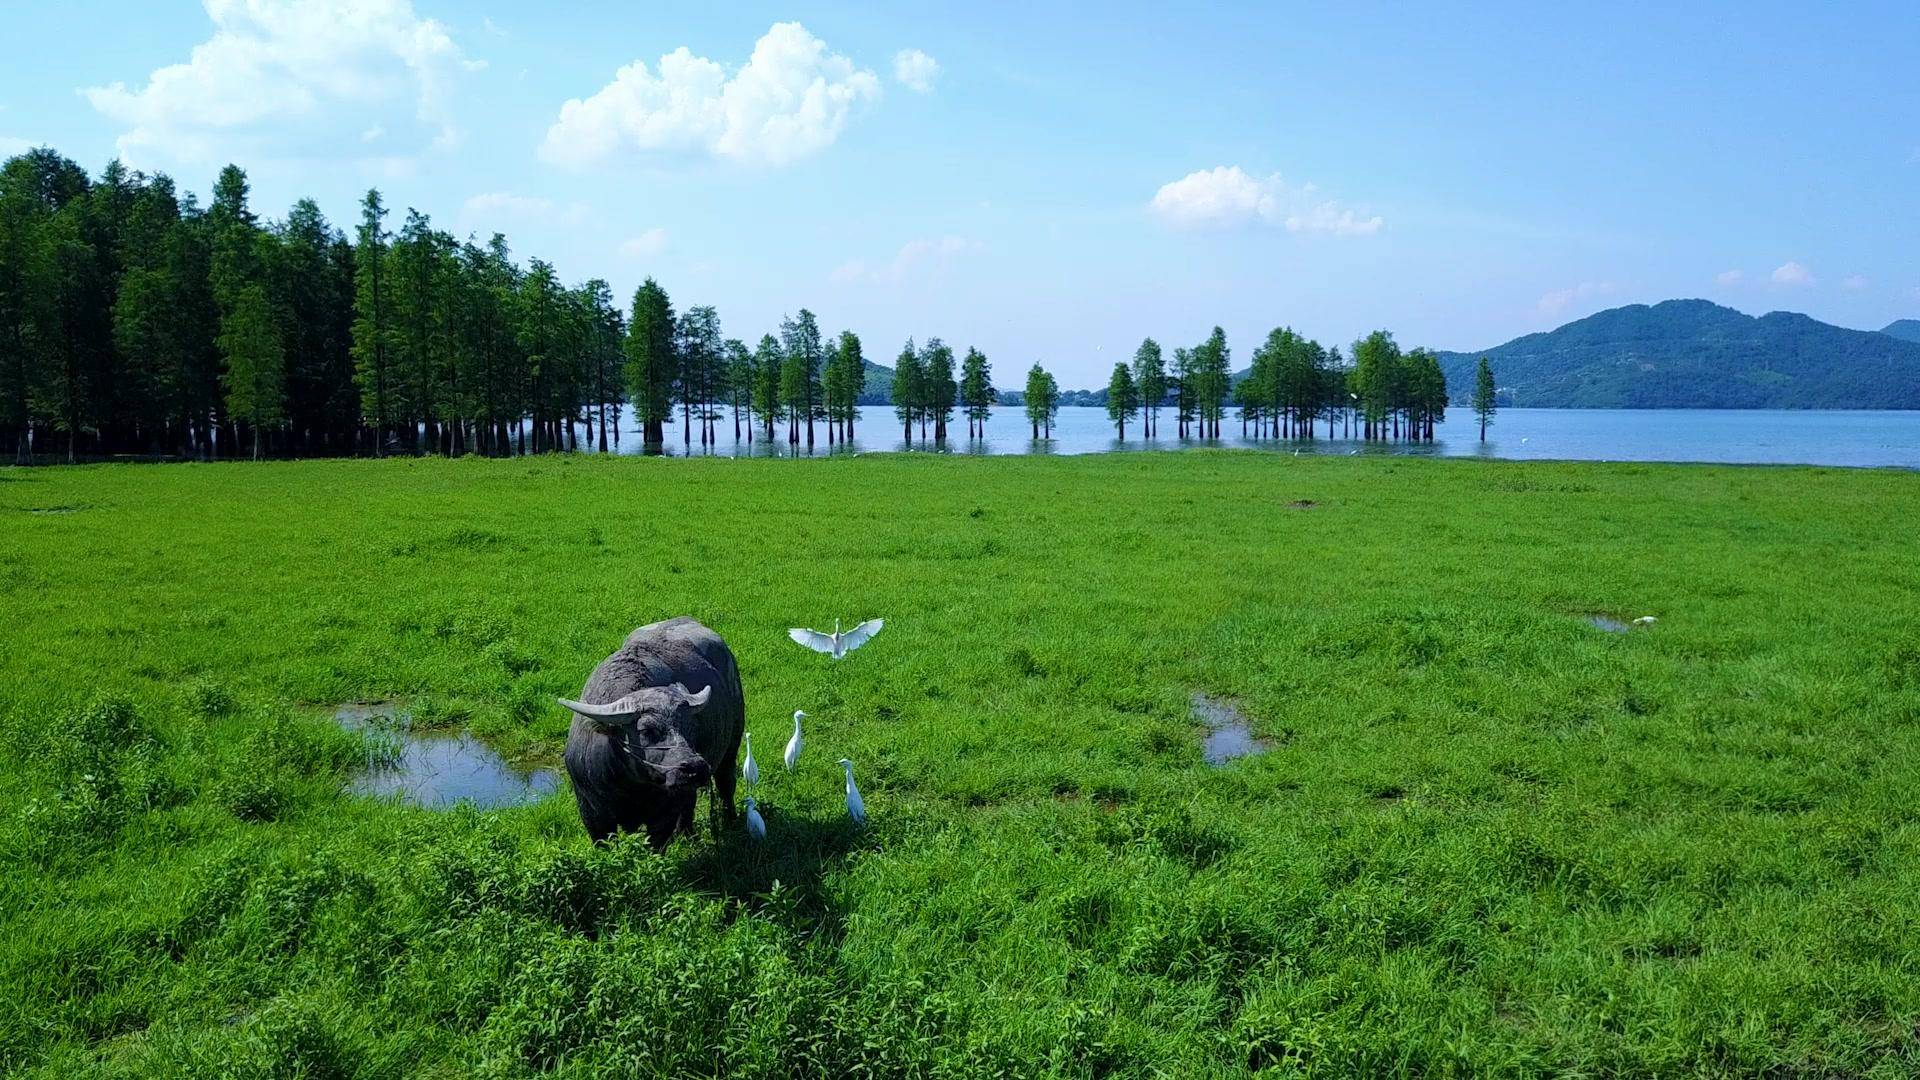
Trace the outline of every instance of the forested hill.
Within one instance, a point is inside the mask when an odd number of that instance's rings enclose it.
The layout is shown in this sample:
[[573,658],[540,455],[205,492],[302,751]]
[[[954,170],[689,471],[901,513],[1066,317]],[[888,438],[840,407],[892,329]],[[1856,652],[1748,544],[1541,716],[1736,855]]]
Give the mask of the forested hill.
[[1548,332],[1529,335],[1485,351],[1440,353],[1453,401],[1468,400],[1478,357],[1489,357],[1504,398],[1521,407],[1616,408],[1795,408],[1920,409],[1920,343],[1895,336],[1896,323],[1885,332],[1856,331],[1823,323],[1802,314],[1775,312],[1756,318],[1704,300],[1672,300],[1653,305],[1633,305],[1604,311]]
[[1880,333],[1892,336],[1907,341],[1920,342],[1920,319],[1900,319],[1883,328]]

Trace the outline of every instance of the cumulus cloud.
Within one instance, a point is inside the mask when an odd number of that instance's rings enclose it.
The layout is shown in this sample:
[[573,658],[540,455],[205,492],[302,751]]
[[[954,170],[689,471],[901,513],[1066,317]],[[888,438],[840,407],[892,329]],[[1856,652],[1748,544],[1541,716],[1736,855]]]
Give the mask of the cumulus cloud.
[[647,230],[621,244],[619,251],[622,256],[629,258],[644,258],[658,256],[666,250],[668,238],[665,230],[659,226]]
[[1283,227],[1292,232],[1311,232],[1345,236],[1375,235],[1384,225],[1380,216],[1365,216],[1334,200],[1323,198],[1313,184],[1296,186],[1286,183],[1278,173],[1259,180],[1237,166],[1223,166],[1197,171],[1162,186],[1149,204],[1152,211],[1172,226],[1194,229],[1242,227],[1256,223]]
[[919,49],[904,49],[895,54],[893,67],[895,79],[916,93],[930,93],[941,70],[940,66],[934,58]]
[[1841,283],[1844,288],[1850,291],[1859,291],[1868,288],[1871,283],[1866,276],[1859,274],[1852,274],[1843,279]]
[[80,91],[95,109],[121,126],[119,153],[135,162],[161,155],[188,162],[338,154],[363,131],[406,133],[405,153],[453,143],[458,137],[448,104],[459,74],[484,65],[467,59],[442,23],[416,15],[409,0],[202,0],[214,33],[191,51],[188,60],[153,70],[144,86],[133,88],[119,82]]
[[949,235],[941,238],[913,240],[903,245],[891,261],[876,266],[858,259],[842,264],[831,273],[830,280],[836,283],[856,283],[895,284],[943,269],[957,257],[981,251],[984,245],[967,238]]
[[730,74],[719,62],[696,56],[684,47],[661,57],[655,71],[639,60],[620,68],[612,82],[590,97],[566,101],[539,151],[546,161],[571,168],[585,168],[608,160],[622,150],[691,153],[754,164],[781,166],[821,151],[838,139],[853,111],[881,96],[879,77],[838,54],[796,22],[776,24],[757,41],[747,64]]
[[1812,286],[1816,281],[1810,270],[1796,261],[1789,261],[1772,271],[1771,279],[1775,284],[1791,286]]
[[1732,286],[1740,284],[1745,278],[1744,271],[1737,269],[1730,269],[1717,275],[1715,281],[1722,286]]
[[577,202],[562,205],[544,197],[526,196],[508,192],[490,192],[476,195],[466,200],[460,211],[460,221],[465,227],[474,228],[509,220],[554,222],[565,225],[579,225],[589,217],[589,209],[585,204]]
[[1585,282],[1566,288],[1551,291],[1543,295],[1538,302],[1538,308],[1542,313],[1552,316],[1559,316],[1578,303],[1584,306],[1586,302],[1614,295],[1619,291],[1617,284],[1609,281]]

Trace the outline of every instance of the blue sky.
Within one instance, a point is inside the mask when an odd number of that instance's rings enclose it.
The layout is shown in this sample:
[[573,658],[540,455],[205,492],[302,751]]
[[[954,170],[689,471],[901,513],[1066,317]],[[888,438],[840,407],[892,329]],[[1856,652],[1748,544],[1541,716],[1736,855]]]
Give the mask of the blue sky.
[[249,169],[258,212],[275,217],[305,194],[344,226],[368,185],[459,233],[505,231],[519,256],[546,257],[571,281],[604,276],[622,297],[651,274],[682,304],[716,304],[728,335],[753,340],[799,306],[861,334],[870,356],[887,363],[908,335],[982,347],[1005,385],[1037,359],[1069,385],[1093,385],[1146,334],[1176,345],[1224,325],[1238,361],[1276,324],[1336,343],[1385,326],[1405,344],[1479,348],[1618,304],[1700,295],[1754,313],[1783,308],[1864,329],[1920,314],[1920,17],[1913,4],[1565,5],[1420,6],[906,5],[464,4],[431,0],[71,0],[0,10],[0,151],[50,143],[95,171],[115,153],[201,192],[228,159]]

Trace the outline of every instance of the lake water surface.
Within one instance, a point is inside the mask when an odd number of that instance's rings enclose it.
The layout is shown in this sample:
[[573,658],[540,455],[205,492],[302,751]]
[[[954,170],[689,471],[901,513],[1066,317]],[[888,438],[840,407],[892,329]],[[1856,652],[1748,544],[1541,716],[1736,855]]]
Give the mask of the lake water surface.
[[[1483,442],[1469,410],[1451,409],[1431,444],[1366,444],[1354,439],[1325,438],[1326,424],[1316,425],[1320,437],[1310,441],[1241,439],[1238,420],[1224,421],[1220,440],[1140,439],[1137,424],[1129,425],[1127,440],[1119,441],[1102,408],[1062,407],[1051,440],[1034,441],[1020,407],[996,408],[983,439],[965,439],[966,421],[956,419],[955,434],[939,452],[978,454],[1077,454],[1200,447],[1256,448],[1279,453],[1382,454],[1534,459],[1800,464],[1838,466],[1920,468],[1920,411],[1704,410],[1602,410],[1502,409]],[[908,450],[888,408],[868,406],[857,426],[852,452]],[[703,449],[695,438],[691,454],[785,456],[791,453],[782,431],[774,443],[734,441],[731,418],[720,421],[720,444]],[[619,450],[624,453],[641,453],[638,431],[622,431]],[[664,451],[677,456],[688,452],[675,425]],[[823,425],[816,432],[815,456],[828,454]],[[1162,410],[1161,423],[1167,433],[1175,428],[1171,410]],[[914,452],[925,446],[915,435]]]

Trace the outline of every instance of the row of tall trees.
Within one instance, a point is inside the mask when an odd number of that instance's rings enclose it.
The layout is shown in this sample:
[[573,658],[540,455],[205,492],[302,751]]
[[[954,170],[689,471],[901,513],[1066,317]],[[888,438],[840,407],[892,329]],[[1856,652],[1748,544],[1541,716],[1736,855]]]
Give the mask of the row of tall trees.
[[896,360],[891,392],[892,403],[907,445],[912,446],[916,424],[923,443],[931,436],[935,443],[944,442],[957,406],[968,422],[968,438],[984,437],[986,422],[997,399],[988,358],[976,348],[969,347],[956,372],[954,350],[936,336],[917,347],[909,338]]
[[[664,444],[676,423],[683,444],[714,445],[730,412],[735,435],[813,446],[823,425],[828,446],[853,441],[868,369],[860,338],[850,330],[829,336],[805,308],[753,345],[725,335],[713,306],[676,310],[664,287],[648,278],[622,309],[605,280],[567,286],[544,260],[516,263],[503,236],[457,238],[411,208],[394,228],[380,192],[368,191],[350,235],[330,224],[311,200],[298,201],[281,221],[263,220],[252,207],[246,173],[232,165],[220,172],[206,208],[165,175],[145,175],[113,162],[96,178],[52,150],[39,148],[0,166],[0,431],[21,461],[29,454],[180,454],[499,453],[578,449],[583,426],[589,449],[618,445],[622,407],[630,407],[645,443]],[[1160,409],[1172,406],[1180,437],[1217,438],[1229,405],[1238,406],[1243,436],[1311,439],[1318,420],[1370,439],[1430,439],[1449,402],[1436,354],[1402,350],[1384,330],[1356,341],[1347,358],[1286,328],[1272,330],[1237,383],[1224,331],[1216,326],[1204,341],[1166,356],[1151,337],[1113,371],[1105,398],[1121,439],[1136,416],[1143,436],[1158,436]],[[892,406],[906,441],[945,442],[957,409],[978,438],[997,399],[988,357],[971,347],[960,357],[938,337],[903,346],[892,378]],[[1054,379],[1036,363],[1027,378],[1025,408],[1036,438],[1051,435],[1062,395]],[[1491,372],[1482,370],[1474,398],[1483,431],[1492,414]]]
[[410,210],[396,232],[378,191],[367,193],[352,238],[329,223],[312,200],[301,200],[279,221],[264,220],[252,207],[247,175],[235,165],[221,170],[206,208],[164,174],[146,175],[112,162],[97,179],[52,150],[37,148],[0,165],[0,429],[17,459],[57,450],[70,460],[82,455],[320,454],[423,449],[453,453],[577,447],[582,424],[617,434],[625,321],[603,280],[568,288],[542,260],[516,265],[503,237],[459,240]]
[[39,455],[295,455],[393,451],[497,454],[579,448],[582,427],[590,449],[619,443],[621,408],[630,404],[645,442],[662,444],[677,421],[683,442],[714,443],[728,408],[738,437],[785,426],[789,442],[813,444],[823,422],[829,444],[852,439],[866,367],[858,336],[849,331],[827,339],[810,311],[802,310],[754,348],[723,336],[717,311],[705,305],[677,313],[666,291],[649,278],[622,311],[605,280],[569,286],[540,258],[517,264],[504,237],[458,239],[413,209],[397,225],[378,190],[367,192],[351,235],[330,224],[311,200],[301,200],[278,222],[255,212],[246,174],[234,165],[221,170],[206,208],[164,174],[146,175],[112,162],[97,179],[51,149],[36,149],[0,166],[0,433],[17,461]]
[[[1325,420],[1329,439],[1340,429],[1367,439],[1431,440],[1449,402],[1446,383],[1437,354],[1424,348],[1403,352],[1387,331],[1376,331],[1352,345],[1352,361],[1344,360],[1338,347],[1327,348],[1287,328],[1276,328],[1254,352],[1245,376],[1234,383],[1224,332],[1216,326],[1206,341],[1190,348],[1175,348],[1172,372],[1167,371],[1159,343],[1150,338],[1142,342],[1131,365],[1115,364],[1107,389],[1106,411],[1124,441],[1127,423],[1141,416],[1143,437],[1156,435],[1158,408],[1170,399],[1181,437],[1216,438],[1227,401],[1237,406],[1243,437],[1313,439],[1317,420]],[[1474,402],[1483,430],[1493,414],[1492,374],[1483,358]]]

